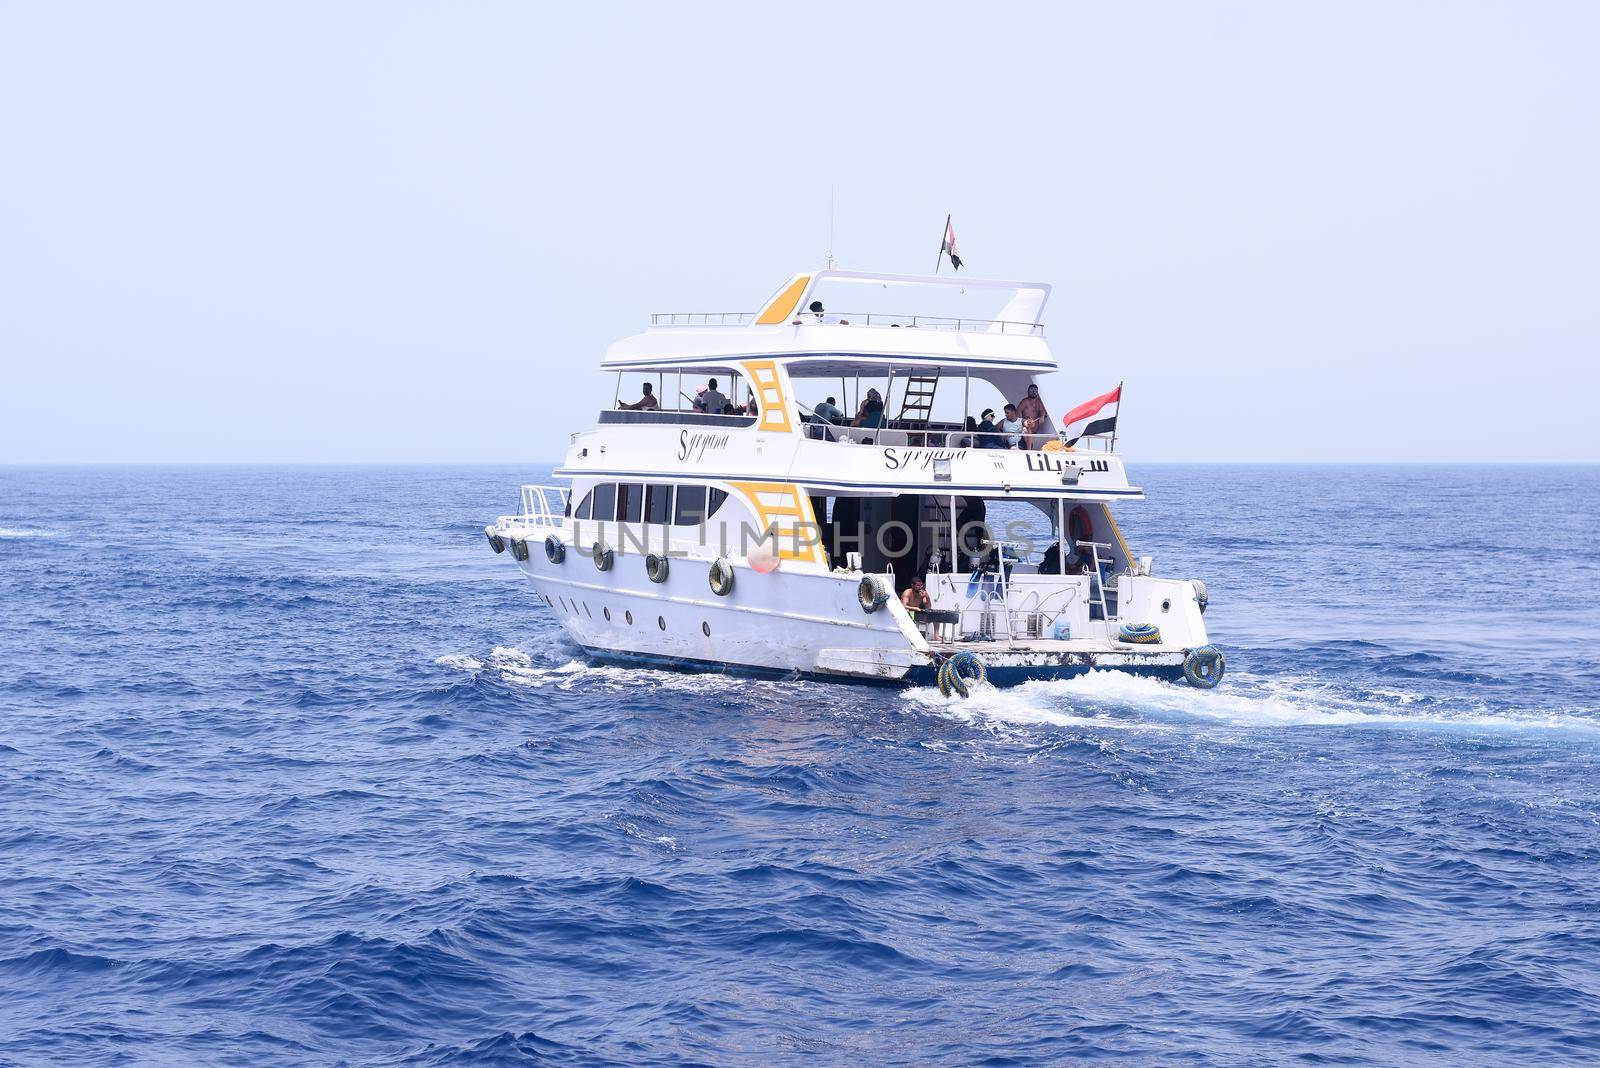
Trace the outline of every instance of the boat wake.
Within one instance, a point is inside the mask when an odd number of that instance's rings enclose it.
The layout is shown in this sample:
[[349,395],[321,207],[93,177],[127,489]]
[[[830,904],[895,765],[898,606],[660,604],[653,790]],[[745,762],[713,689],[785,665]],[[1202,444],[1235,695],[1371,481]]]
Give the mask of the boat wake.
[[517,648],[496,646],[485,658],[467,654],[452,654],[439,657],[433,662],[438,666],[462,671],[476,678],[487,675],[507,685],[522,688],[554,688],[562,691],[592,689],[609,691],[649,689],[676,691],[702,691],[718,676],[643,667],[628,667],[593,663],[567,653],[558,644],[549,658],[539,659]]
[[1307,677],[1275,678],[1234,671],[1222,688],[1206,690],[1113,671],[1098,671],[1070,679],[1028,683],[1008,690],[981,686],[968,700],[945,699],[931,686],[906,691],[905,700],[914,706],[978,724],[1089,726],[1104,728],[1172,729],[1186,725],[1213,725],[1242,728],[1311,727],[1376,727],[1523,730],[1563,730],[1600,731],[1600,721],[1580,710],[1557,712],[1494,712],[1482,707],[1450,707],[1436,698],[1393,689],[1365,690]]
[[[1210,691],[1116,671],[1096,671],[1069,679],[1033,682],[1010,688],[978,687],[969,699],[945,698],[933,687],[909,688],[899,695],[906,711],[942,716],[986,729],[1013,727],[1086,727],[1111,730],[1167,731],[1208,727],[1231,729],[1270,728],[1406,728],[1472,730],[1548,730],[1600,732],[1600,719],[1585,709],[1504,711],[1393,688],[1365,688],[1304,675],[1282,677],[1234,671],[1223,686]],[[486,655],[454,654],[437,657],[434,664],[513,687],[613,693],[644,690],[692,693],[727,689],[722,676],[591,663],[559,644],[540,657],[513,647],[495,647]],[[807,682],[763,682],[776,688],[815,685]]]

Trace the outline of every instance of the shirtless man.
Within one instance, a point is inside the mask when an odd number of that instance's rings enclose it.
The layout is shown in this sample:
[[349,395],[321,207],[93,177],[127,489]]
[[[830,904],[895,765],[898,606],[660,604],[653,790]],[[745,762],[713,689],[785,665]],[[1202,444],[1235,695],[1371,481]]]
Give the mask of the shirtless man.
[[902,605],[915,616],[916,612],[931,609],[931,601],[925,587],[925,580],[921,575],[913,578],[911,586],[906,589],[902,595]]
[[1030,384],[1025,397],[1017,402],[1016,407],[1018,414],[1023,421],[1025,434],[1031,435],[1039,433],[1047,417],[1046,409],[1039,394],[1039,390],[1037,384]]

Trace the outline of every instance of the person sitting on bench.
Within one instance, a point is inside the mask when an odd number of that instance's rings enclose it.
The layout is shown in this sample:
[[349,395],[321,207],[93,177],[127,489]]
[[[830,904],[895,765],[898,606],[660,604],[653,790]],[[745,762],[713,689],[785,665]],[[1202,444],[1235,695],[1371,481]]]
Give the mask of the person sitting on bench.
[[635,403],[621,402],[618,407],[623,410],[659,410],[659,402],[653,391],[652,383],[645,382],[642,387],[642,398]]

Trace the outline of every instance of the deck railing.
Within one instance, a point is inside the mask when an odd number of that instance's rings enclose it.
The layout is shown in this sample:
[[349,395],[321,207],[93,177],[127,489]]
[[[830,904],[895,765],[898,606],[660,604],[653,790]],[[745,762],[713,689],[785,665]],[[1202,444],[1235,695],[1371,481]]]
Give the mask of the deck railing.
[[[828,312],[822,320],[809,312],[801,312],[788,321],[788,325],[809,325],[866,326],[885,328],[925,329],[993,333],[1027,336],[1044,336],[1043,323],[876,312]],[[651,327],[742,327],[751,325],[757,315],[753,312],[675,312],[651,314],[650,321]]]
[[[922,428],[875,428],[805,422],[800,429],[804,436],[810,440],[829,441],[840,444],[858,444],[957,449],[962,448],[984,448],[1009,449],[1008,435],[997,433],[992,434],[937,426]],[[1107,435],[1078,438],[1072,452],[1111,452],[1111,438]],[[1028,451],[1041,451],[1051,441],[1060,439],[1057,433],[1022,435],[1022,448]],[[989,439],[991,444],[979,444],[979,439]]]
[[651,315],[650,320],[652,326],[745,326],[753,322],[756,312],[706,312],[680,313],[656,313]]
[[531,484],[520,487],[520,511],[517,515],[501,517],[499,523],[503,526],[514,524],[536,527],[558,526],[564,522],[568,510],[569,492],[567,487]]

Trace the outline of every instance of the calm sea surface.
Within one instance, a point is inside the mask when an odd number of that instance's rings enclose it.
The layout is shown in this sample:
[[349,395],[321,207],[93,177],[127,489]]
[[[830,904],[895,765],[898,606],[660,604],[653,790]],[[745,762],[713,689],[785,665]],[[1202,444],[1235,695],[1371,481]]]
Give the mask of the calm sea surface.
[[909,1063],[1052,1063],[1095,1055],[1167,1063],[1531,1063],[1600,1059],[1600,467],[1135,467],[1152,500],[1120,509],[1130,542],[1163,572],[1208,580],[1212,636],[1230,655],[1227,681],[1212,693],[1108,674],[945,701],[935,693],[588,667],[480,531],[541,470],[509,467],[0,468],[0,1063]]

